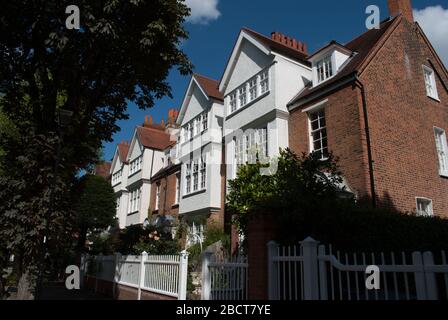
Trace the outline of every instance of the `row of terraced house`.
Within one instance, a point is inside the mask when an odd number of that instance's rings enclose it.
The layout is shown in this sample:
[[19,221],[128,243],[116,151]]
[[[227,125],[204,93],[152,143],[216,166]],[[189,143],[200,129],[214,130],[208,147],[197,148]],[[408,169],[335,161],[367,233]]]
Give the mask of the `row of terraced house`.
[[268,37],[246,28],[241,29],[221,79],[217,81],[197,74],[192,76],[180,108],[170,110],[166,121],[155,125],[150,117],[135,130],[130,142],[121,142],[117,147],[109,173],[117,198],[117,215],[121,227],[143,223],[148,216],[182,217],[191,225],[216,223],[224,228],[230,222],[224,211],[228,181],[236,177],[239,165],[248,162],[252,148],[269,158],[276,157],[281,149],[288,147],[297,153],[317,152],[324,160],[330,151],[338,157],[346,188],[358,199],[369,199],[374,206],[390,207],[427,216],[448,216],[448,72],[419,25],[414,20],[410,0],[389,0],[390,18],[382,22],[379,28],[370,30],[344,44],[333,41],[310,55],[304,43],[277,32]]

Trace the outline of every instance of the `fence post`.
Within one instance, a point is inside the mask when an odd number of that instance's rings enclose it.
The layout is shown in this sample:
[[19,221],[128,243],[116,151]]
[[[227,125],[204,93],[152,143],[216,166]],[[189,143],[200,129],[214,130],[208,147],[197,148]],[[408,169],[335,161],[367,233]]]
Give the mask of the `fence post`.
[[436,277],[434,272],[428,270],[428,267],[434,266],[434,260],[432,252],[424,252],[423,256],[424,270],[425,274],[426,290],[426,295],[427,293],[426,299],[429,300],[437,300],[438,298],[437,286],[436,281]]
[[319,258],[323,258],[326,254],[326,249],[324,245],[320,245],[318,249],[318,254],[319,274],[319,282],[320,300],[328,300],[327,283],[327,274],[326,263],[324,260],[320,260]]
[[417,300],[426,300],[426,295],[425,278],[423,262],[422,255],[420,252],[413,252],[412,257],[413,265],[417,267],[419,267],[419,271],[414,272],[416,290],[417,298]]
[[313,238],[309,237],[300,243],[303,250],[303,255],[304,287],[304,300],[319,300],[318,270],[317,255],[318,242],[313,239]]
[[209,269],[209,265],[211,261],[211,258],[213,254],[211,251],[204,251],[203,253],[202,268],[201,273],[202,271],[201,280],[201,300],[211,300],[211,274]]
[[268,251],[268,300],[279,300],[278,283],[278,262],[273,259],[278,255],[278,250],[279,246],[275,241],[271,241],[267,243]]
[[121,253],[116,253],[115,256],[115,269],[114,278],[113,291],[113,295],[115,299],[116,297],[116,289],[121,278],[121,257],[122,259]]
[[145,263],[147,259],[148,255],[147,252],[144,251],[141,255],[140,265],[139,272],[139,279],[138,292],[138,296],[137,300],[141,300],[141,295],[142,287],[144,287],[145,271]]
[[188,253],[185,249],[180,253],[179,270],[179,274],[178,295],[178,300],[186,300],[187,283],[188,271]]

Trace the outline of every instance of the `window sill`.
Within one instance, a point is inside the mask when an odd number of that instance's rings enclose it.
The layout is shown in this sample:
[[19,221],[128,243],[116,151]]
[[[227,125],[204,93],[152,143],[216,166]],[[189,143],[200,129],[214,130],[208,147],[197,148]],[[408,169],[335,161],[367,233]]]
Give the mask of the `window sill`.
[[142,169],[140,169],[140,170],[136,172],[129,175],[128,178],[130,178],[136,175],[141,172],[142,172]]
[[435,101],[439,103],[441,102],[439,98],[440,97],[435,97],[428,95],[427,94],[428,99],[429,97],[430,99]]
[[209,130],[207,129],[205,130],[203,130],[200,134],[196,134],[195,136],[191,138],[187,141],[185,141],[181,143],[181,147],[182,147],[187,144],[192,142],[194,139],[203,135]]
[[270,90],[262,94],[255,99],[249,102],[245,105],[227,116],[226,119],[227,120],[233,117],[239,113],[246,109],[257,102],[270,94]]
[[133,211],[135,212],[128,213],[127,216],[131,216],[139,213],[139,211]]
[[203,190],[195,191],[182,197],[184,199],[189,198],[195,196],[199,194],[205,193],[206,191],[206,189],[201,189]]
[[441,172],[439,172],[440,177],[445,178],[447,178],[448,180],[448,171],[447,173]]
[[179,204],[178,203],[173,205],[172,204],[172,209],[174,209],[179,208]]

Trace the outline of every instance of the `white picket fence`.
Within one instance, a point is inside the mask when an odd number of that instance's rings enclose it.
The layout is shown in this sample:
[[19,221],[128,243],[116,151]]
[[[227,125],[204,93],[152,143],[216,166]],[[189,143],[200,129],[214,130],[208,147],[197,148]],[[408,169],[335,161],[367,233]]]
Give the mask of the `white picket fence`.
[[[448,269],[446,252],[435,254],[431,252],[415,252],[411,254],[379,253],[350,253],[332,252],[331,246],[319,245],[319,242],[311,238],[307,238],[297,246],[282,247],[274,242],[268,243],[268,292],[270,300],[448,300]],[[369,265],[376,265],[380,271],[380,290],[367,290],[365,282],[367,277],[366,270]],[[439,264],[434,263],[436,257]]]
[[123,256],[119,253],[114,256],[84,256],[81,271],[97,279],[114,282],[114,284],[120,284],[138,289],[138,300],[141,299],[142,290],[177,298],[180,300],[186,300],[188,265],[188,254],[184,251],[177,255],[166,255],[152,256],[144,252],[139,256]]
[[248,289],[248,268],[247,257],[243,256],[227,259],[219,260],[210,252],[204,252],[202,264],[202,300],[247,300]]

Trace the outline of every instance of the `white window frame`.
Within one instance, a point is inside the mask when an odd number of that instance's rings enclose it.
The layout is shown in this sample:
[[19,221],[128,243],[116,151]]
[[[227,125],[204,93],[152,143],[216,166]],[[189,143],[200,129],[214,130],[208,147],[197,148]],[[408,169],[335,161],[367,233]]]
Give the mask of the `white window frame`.
[[200,171],[200,188],[201,190],[205,190],[206,189],[207,177],[207,164],[206,155],[203,155],[201,158]]
[[159,210],[160,206],[160,183],[156,184],[156,197],[155,206],[155,210]]
[[241,108],[247,105],[249,101],[248,102],[247,87],[247,83],[244,83],[243,85],[238,88],[238,98],[239,108]]
[[204,112],[201,118],[202,125],[201,126],[201,132],[203,132],[207,130],[208,130],[208,112]]
[[438,127],[434,127],[434,133],[436,148],[437,157],[438,159],[439,173],[441,176],[448,177],[448,142],[446,132],[444,129]]
[[193,178],[193,192],[197,192],[199,189],[199,162],[197,158],[193,163],[193,174],[192,172]]
[[[326,122],[326,118],[325,107],[320,107],[322,108],[314,109],[311,111],[307,112],[308,118],[309,133],[310,153],[312,153],[316,151],[321,150],[321,160],[325,160],[328,159],[328,135]],[[318,133],[317,132],[321,133],[324,129],[326,133],[325,138],[325,140],[327,144],[326,148],[327,150],[327,154],[326,156],[323,152],[325,148],[323,145],[324,137],[323,139],[321,134],[319,139],[314,139],[314,133]],[[321,114],[319,113],[324,112],[323,117],[319,117],[319,115],[318,116],[318,122],[319,126],[318,128],[313,130],[312,125],[313,120],[312,119],[312,115],[316,114]],[[315,149],[314,144],[317,140],[321,140],[321,148],[317,149]],[[323,118],[325,122],[325,126],[320,126],[320,119],[321,119]]]
[[269,84],[270,86],[269,75],[269,69],[265,70],[260,73],[260,95],[262,95],[270,91]]
[[258,97],[258,75],[249,80],[249,102],[256,100]]
[[423,65],[424,79],[425,83],[425,87],[427,96],[440,102],[439,98],[436,81],[435,78],[435,71],[431,68],[425,65]]
[[191,179],[192,167],[191,169],[192,164],[191,161],[190,163],[186,163],[185,166],[186,170],[185,171],[185,194],[187,195],[191,193]]
[[229,113],[231,114],[237,111],[238,107],[237,92],[235,91],[229,95]]
[[180,173],[177,173],[176,176],[176,190],[175,201],[174,205],[175,205],[179,204],[180,200]]
[[322,83],[331,78],[335,75],[335,70],[333,60],[333,55],[331,54],[329,55],[328,55],[316,62],[316,79],[318,84]]
[[[422,197],[416,197],[416,212],[418,216],[428,217],[432,217],[434,216],[433,207],[433,200],[428,198]],[[427,211],[425,211],[420,208],[422,203],[426,203],[425,204],[427,207]]]

